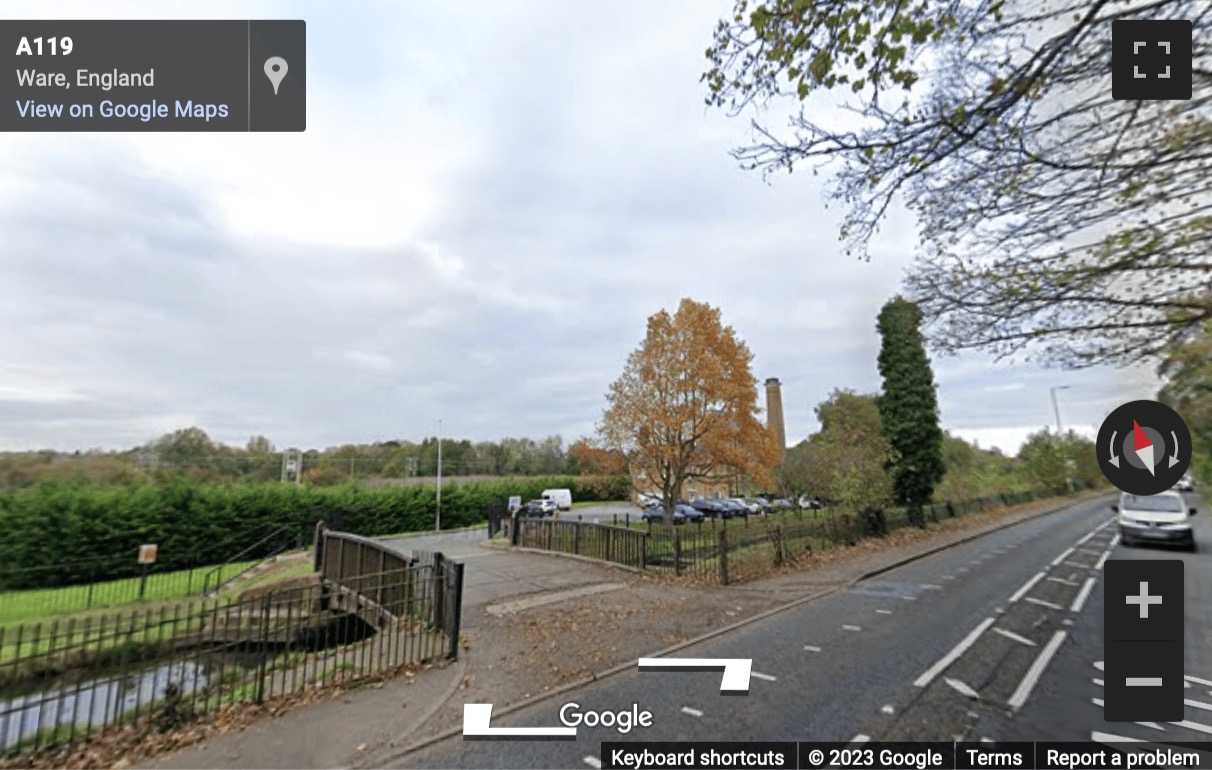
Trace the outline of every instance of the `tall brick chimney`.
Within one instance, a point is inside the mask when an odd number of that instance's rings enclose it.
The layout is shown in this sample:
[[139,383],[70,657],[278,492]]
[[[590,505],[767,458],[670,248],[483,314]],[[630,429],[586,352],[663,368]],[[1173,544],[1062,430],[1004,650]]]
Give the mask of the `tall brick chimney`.
[[779,451],[779,463],[781,464],[784,458],[786,446],[784,415],[781,394],[781,382],[776,378],[770,378],[765,381],[766,394],[767,426],[776,441]]

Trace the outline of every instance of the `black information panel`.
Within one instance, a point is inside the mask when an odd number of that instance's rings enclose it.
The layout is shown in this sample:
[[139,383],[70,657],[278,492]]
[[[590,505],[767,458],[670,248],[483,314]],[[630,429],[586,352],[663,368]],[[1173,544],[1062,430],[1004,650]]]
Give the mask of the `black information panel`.
[[1184,562],[1180,560],[1111,560],[1105,563],[1104,602],[1105,690],[1104,717],[1108,722],[1176,722],[1184,720]]
[[90,21],[0,20],[0,54],[7,64],[0,73],[0,132],[298,132],[306,129],[306,23],[301,20]]
[[1161,744],[1121,739],[1125,742],[1051,742],[991,743],[987,742],[865,743],[779,742],[603,742],[597,764],[603,769],[722,770],[835,770],[974,770],[978,768],[1005,768],[1049,770],[1123,770],[1167,768],[1212,768],[1212,743],[1179,743]]

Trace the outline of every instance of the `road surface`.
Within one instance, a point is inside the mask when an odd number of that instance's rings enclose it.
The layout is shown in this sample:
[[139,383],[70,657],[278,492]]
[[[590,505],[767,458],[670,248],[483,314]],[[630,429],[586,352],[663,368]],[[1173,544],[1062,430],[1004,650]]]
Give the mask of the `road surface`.
[[[561,727],[560,708],[574,701],[581,711],[649,711],[653,725],[623,734],[612,728],[579,726],[575,740],[445,741],[399,758],[400,766],[419,768],[546,768],[597,767],[602,741],[688,741],[1093,740],[1112,735],[1165,742],[1212,741],[1212,558],[1212,516],[1204,506],[1195,520],[1199,553],[1121,547],[1106,497],[958,545],[856,585],[853,589],[783,612],[677,653],[680,658],[751,658],[753,672],[748,697],[724,697],[719,671],[631,671],[493,720],[492,727]],[[1178,724],[1105,723],[1099,705],[1102,646],[1102,573],[1106,559],[1178,558],[1186,563],[1185,669],[1189,685],[1186,719]]]

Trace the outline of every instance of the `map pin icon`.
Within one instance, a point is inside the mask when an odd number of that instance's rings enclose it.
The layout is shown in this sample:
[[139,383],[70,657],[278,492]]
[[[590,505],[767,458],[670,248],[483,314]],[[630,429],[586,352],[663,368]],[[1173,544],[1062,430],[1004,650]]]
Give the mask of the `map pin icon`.
[[273,86],[275,95],[277,95],[280,84],[287,73],[288,69],[287,61],[280,57],[272,57],[266,60],[264,67],[264,71],[271,82]]

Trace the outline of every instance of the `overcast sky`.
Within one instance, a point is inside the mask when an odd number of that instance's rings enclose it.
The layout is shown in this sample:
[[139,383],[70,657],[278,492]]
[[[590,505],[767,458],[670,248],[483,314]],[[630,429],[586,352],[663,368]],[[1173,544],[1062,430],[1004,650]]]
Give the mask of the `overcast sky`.
[[[0,450],[126,448],[193,424],[227,444],[265,433],[279,446],[319,447],[435,434],[478,440],[559,434],[569,441],[591,432],[603,409],[605,391],[644,334],[646,317],[687,297],[716,305],[754,353],[754,375],[782,379],[789,444],[817,429],[813,407],[836,387],[877,390],[875,316],[897,288],[913,254],[913,220],[901,215],[885,229],[872,263],[857,263],[840,253],[836,207],[826,210],[820,180],[806,174],[771,180],[738,169],[727,150],[748,139],[748,123],[705,109],[699,77],[713,24],[731,3],[677,0],[585,4],[553,0],[408,3],[105,3],[107,18],[304,18],[308,24],[308,130],[300,134],[6,134],[0,142]],[[1055,422],[1048,389],[1058,385],[1063,422],[1089,434],[1119,402],[1153,395],[1151,377],[1109,370],[1070,372],[1004,365],[968,356],[935,360],[944,428],[1013,453],[1027,433]],[[94,2],[6,2],[6,17],[98,18]]]

